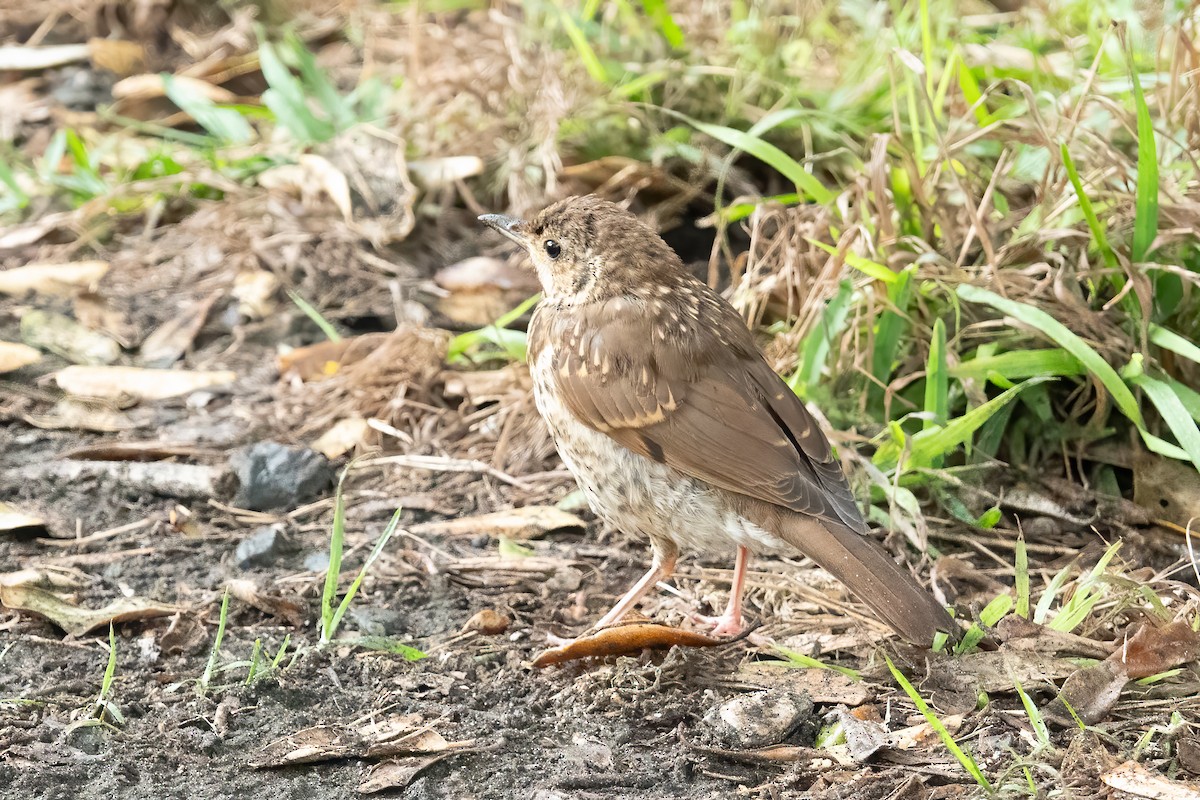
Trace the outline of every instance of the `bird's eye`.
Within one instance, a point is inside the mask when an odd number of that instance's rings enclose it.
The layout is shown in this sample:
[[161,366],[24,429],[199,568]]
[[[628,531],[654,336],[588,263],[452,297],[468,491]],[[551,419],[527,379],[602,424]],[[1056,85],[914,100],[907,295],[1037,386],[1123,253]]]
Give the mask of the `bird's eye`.
[[556,259],[560,256],[562,249],[560,244],[555,240],[549,239],[544,242],[544,248],[546,252],[552,259]]

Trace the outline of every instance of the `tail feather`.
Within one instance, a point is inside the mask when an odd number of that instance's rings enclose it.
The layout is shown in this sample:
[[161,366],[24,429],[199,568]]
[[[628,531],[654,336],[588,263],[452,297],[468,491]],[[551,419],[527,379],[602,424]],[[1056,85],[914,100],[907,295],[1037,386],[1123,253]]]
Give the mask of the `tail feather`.
[[894,630],[911,643],[927,647],[931,645],[937,632],[947,633],[953,642],[961,635],[960,629],[946,609],[903,567],[895,562],[879,544],[872,539],[849,528],[791,512],[780,520],[782,524],[774,531],[837,578]]

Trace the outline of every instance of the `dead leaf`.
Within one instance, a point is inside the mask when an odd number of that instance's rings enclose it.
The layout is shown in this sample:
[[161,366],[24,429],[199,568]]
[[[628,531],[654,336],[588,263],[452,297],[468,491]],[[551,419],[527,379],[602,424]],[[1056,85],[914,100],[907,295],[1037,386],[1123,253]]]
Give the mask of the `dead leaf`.
[[41,46],[19,45],[8,45],[0,47],[0,71],[32,71],[48,69],[86,60],[91,53],[88,44],[62,44]]
[[321,453],[331,460],[339,458],[365,442],[368,433],[370,429],[367,420],[361,417],[355,416],[342,419],[337,422],[310,445],[312,449]]
[[1101,775],[1101,779],[1108,787],[1141,798],[1152,800],[1200,800],[1200,787],[1194,784],[1173,780],[1151,772],[1137,762],[1130,760]]
[[243,269],[235,276],[231,294],[238,302],[238,312],[252,320],[263,319],[276,309],[275,295],[280,285],[278,278],[270,271],[259,269]]
[[236,380],[237,374],[231,371],[208,371],[162,370],[128,367],[106,366],[70,366],[55,374],[56,383],[63,391],[76,396],[113,399],[132,398],[143,400],[158,400],[191,393],[199,390],[225,386]]
[[173,364],[185,354],[202,328],[215,301],[222,295],[214,293],[194,303],[183,304],[176,314],[149,335],[139,349],[139,360],[143,365],[153,368],[164,368]]
[[316,763],[349,757],[363,752],[364,744],[356,732],[345,726],[330,725],[310,727],[285,736],[270,743],[260,751],[255,761],[251,762],[251,766],[257,768]]
[[315,154],[301,154],[298,158],[298,163],[273,167],[259,174],[256,179],[259,185],[269,190],[285,191],[299,197],[306,207],[315,206],[317,197],[322,193],[331,200],[345,221],[350,222],[353,218],[349,184],[345,175],[327,159]]
[[53,593],[28,585],[0,586],[0,603],[10,609],[28,611],[47,618],[72,636],[79,636],[107,624],[166,616],[180,612],[181,608],[138,597],[116,599],[100,609],[90,609],[72,605]]
[[127,416],[112,408],[66,398],[57,403],[47,415],[22,415],[22,419],[32,426],[43,429],[91,431],[103,433],[111,433],[132,429],[135,425]]
[[462,627],[462,632],[474,631],[486,636],[492,636],[502,634],[507,631],[511,621],[507,616],[492,609],[483,609],[472,616]]
[[481,174],[485,166],[483,160],[477,156],[451,156],[447,157],[420,160],[408,162],[408,171],[415,182],[427,189],[434,189],[452,186],[455,182]]
[[[143,101],[167,96],[163,75],[157,73],[136,74],[114,83],[111,92],[115,101]],[[228,104],[238,102],[240,98],[230,91],[206,81],[184,75],[174,75],[172,80],[190,92],[200,94],[212,102]]]
[[109,71],[122,78],[145,71],[147,58],[145,47],[141,43],[127,40],[100,38],[92,38],[87,42],[92,62],[96,67]]
[[30,310],[22,316],[20,324],[21,335],[26,344],[58,355],[75,364],[103,365],[115,362],[121,355],[121,346],[110,337],[87,328],[65,315],[37,310]]
[[449,756],[449,752],[435,755],[388,760],[372,766],[356,790],[361,794],[370,794],[386,790],[406,787],[425,769]]
[[296,349],[278,356],[277,363],[280,374],[285,377],[295,377],[307,382],[325,379],[337,374],[344,367],[362,360],[374,352],[390,335],[385,333],[372,333],[333,341],[325,341]]
[[127,349],[135,348],[140,336],[139,331],[121,311],[111,305],[108,299],[99,293],[89,292],[81,292],[72,299],[74,318],[85,327],[105,333]]
[[1128,681],[1157,674],[1200,658],[1200,636],[1185,622],[1177,621],[1160,627],[1148,624],[1142,625],[1104,661],[1078,669],[1065,680],[1058,695],[1046,708],[1046,716],[1065,726],[1070,725],[1076,715],[1086,724],[1094,724],[1104,719],[1118,700]]
[[491,257],[475,256],[442,268],[435,273],[434,280],[437,285],[451,292],[473,292],[491,290],[527,290],[532,294],[540,288],[536,275],[531,270],[513,265],[509,261]]
[[16,507],[4,502],[0,502],[0,533],[14,533],[19,531],[34,532],[45,529],[45,522],[39,517],[21,511]]
[[443,393],[446,397],[464,398],[477,405],[502,399],[515,395],[524,395],[532,389],[532,381],[527,365],[518,363],[494,370],[465,371],[447,370],[442,373]]
[[53,295],[70,294],[75,288],[94,286],[107,272],[110,265],[104,261],[82,261],[65,263],[37,263],[6,270],[0,270],[0,293],[15,295],[23,294],[30,291]]
[[219,457],[223,452],[219,450],[205,448],[189,444],[178,444],[150,441],[152,442],[110,442],[76,448],[61,454],[59,458],[66,459],[100,461],[158,461],[170,458],[186,458]]
[[233,579],[227,585],[231,594],[238,599],[269,615],[282,619],[295,627],[301,626],[305,620],[305,609],[300,603],[282,596],[261,591],[253,581],[242,579]]
[[0,341],[0,373],[4,373],[14,371],[38,362],[42,356],[40,351],[27,345],[23,344]]
[[1186,622],[1179,620],[1160,627],[1145,623],[1120,647],[1113,652],[1109,659],[1121,663],[1128,677],[1134,680],[1158,674],[1178,666],[1195,661],[1200,655],[1200,635]]
[[825,669],[798,669],[782,661],[751,661],[742,665],[733,677],[734,684],[740,687],[759,689],[786,689],[804,692],[817,704],[837,704],[854,707],[867,703],[871,696],[869,684],[833,670]]
[[552,506],[526,506],[477,516],[462,517],[441,521],[425,522],[409,529],[414,533],[448,536],[459,535],[479,535],[484,534],[494,537],[505,537],[512,540],[527,540],[537,538],[549,532],[566,529],[582,530],[587,524],[579,517]]
[[532,666],[539,668],[584,658],[603,657],[636,653],[646,649],[667,649],[674,646],[685,647],[709,647],[727,643],[727,641],[702,634],[652,623],[635,622],[607,627],[574,640],[567,644],[545,650],[533,660]]

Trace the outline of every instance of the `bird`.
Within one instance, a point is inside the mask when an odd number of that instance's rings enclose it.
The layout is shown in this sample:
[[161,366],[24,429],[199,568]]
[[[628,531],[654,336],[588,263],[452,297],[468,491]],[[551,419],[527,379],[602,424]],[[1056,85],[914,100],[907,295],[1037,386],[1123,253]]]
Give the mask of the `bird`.
[[649,539],[653,562],[643,577],[592,627],[597,630],[620,622],[657,583],[671,577],[681,551],[710,555],[735,552],[730,599],[722,615],[707,619],[715,636],[735,636],[744,630],[743,593],[751,554],[802,553],[834,576],[900,636],[918,646],[931,647],[939,631],[954,640],[961,631],[944,606],[872,538],[840,464],[815,418],[764,358],[744,320],[722,295],[692,274],[658,233],[625,208],[594,195],[563,198],[528,220],[497,214],[481,215],[478,220],[526,250],[543,290],[528,327],[527,352],[537,409],[545,421],[561,457],[599,518],[616,528]]

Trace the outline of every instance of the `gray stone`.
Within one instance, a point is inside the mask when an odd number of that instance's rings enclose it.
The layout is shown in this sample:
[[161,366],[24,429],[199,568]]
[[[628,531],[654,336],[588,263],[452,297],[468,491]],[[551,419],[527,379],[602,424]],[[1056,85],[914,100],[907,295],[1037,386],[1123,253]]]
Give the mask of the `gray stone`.
[[233,502],[236,507],[258,511],[294,508],[328,490],[333,483],[334,472],[324,456],[308,448],[290,447],[271,441],[264,441],[237,450],[230,456],[230,465],[240,485]]
[[260,528],[238,544],[235,555],[239,567],[244,568],[255,566],[264,566],[270,564],[288,549],[286,540],[283,534],[282,526],[275,525]]
[[782,742],[812,715],[813,703],[807,695],[785,690],[767,690],[738,696],[712,709],[704,718],[704,722],[719,743],[726,747],[740,749],[764,747]]

